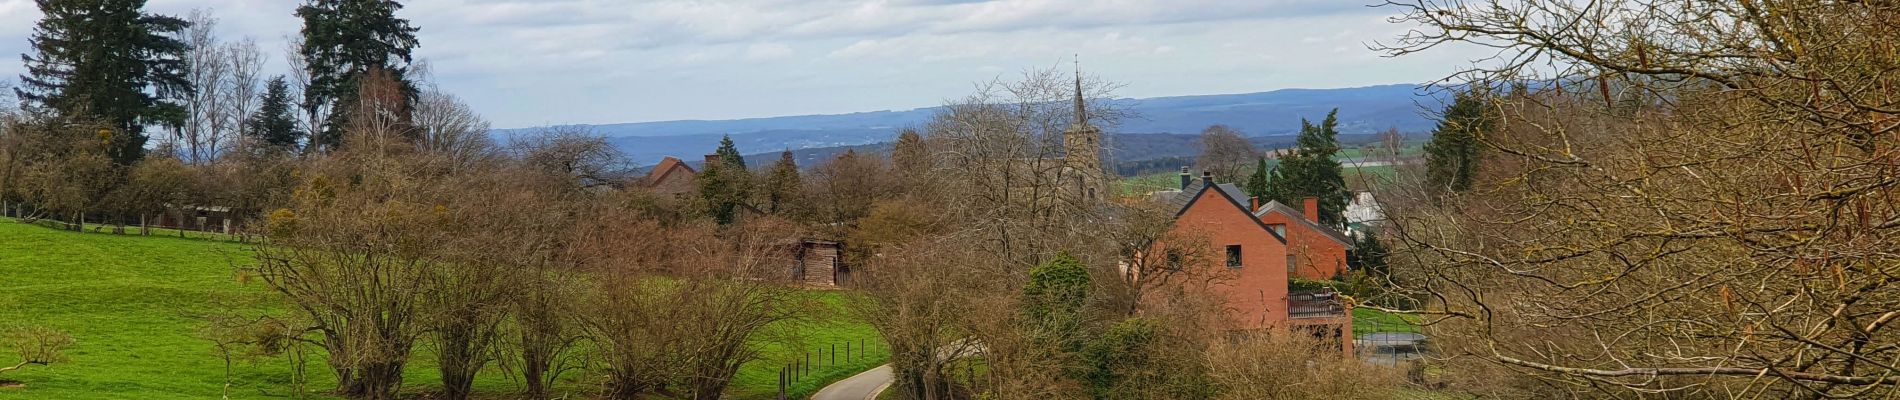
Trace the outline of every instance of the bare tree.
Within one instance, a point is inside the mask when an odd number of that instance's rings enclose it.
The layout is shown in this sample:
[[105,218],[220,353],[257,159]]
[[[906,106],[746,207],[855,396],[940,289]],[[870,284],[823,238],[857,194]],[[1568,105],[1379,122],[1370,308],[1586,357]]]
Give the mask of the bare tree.
[[992,81],[978,85],[976,94],[949,104],[925,126],[927,136],[942,143],[935,167],[951,172],[943,183],[945,193],[954,194],[952,211],[958,218],[978,224],[970,232],[983,234],[982,240],[1006,261],[992,266],[1021,272],[1062,250],[1055,245],[1074,238],[1086,225],[1071,223],[1088,218],[1096,206],[1071,201],[1079,196],[1063,184],[1066,174],[1104,172],[1075,170],[1063,157],[1062,135],[1076,122],[1076,97],[1084,98],[1087,111],[1083,118],[1096,127],[1112,127],[1126,112],[1105,101],[1116,85],[1095,80],[1075,77],[1056,69],[1026,71],[1019,82]]
[[193,164],[204,164],[214,160],[227,138],[228,128],[234,126],[227,103],[233,71],[232,58],[226,57],[227,49],[216,35],[219,20],[208,9],[194,9],[187,16],[189,25],[180,38],[189,49],[185,57],[187,79],[195,90],[185,102],[185,117],[182,124],[173,128],[172,141],[182,154],[180,159]]
[[13,350],[21,362],[11,366],[0,366],[0,373],[17,370],[29,365],[49,365],[67,360],[62,351],[73,344],[73,338],[65,332],[43,327],[29,327],[16,329],[6,334],[5,338],[7,347]]
[[1248,170],[1264,155],[1237,131],[1225,125],[1214,125],[1205,129],[1200,136],[1201,153],[1197,160],[1198,169],[1213,172],[1216,178],[1226,182],[1239,182],[1247,177]]
[[[338,393],[353,398],[394,399],[412,348],[428,330],[432,282],[440,268],[450,267],[439,244],[451,242],[450,230],[442,228],[455,217],[437,201],[450,185],[404,175],[405,168],[390,161],[370,162],[387,156],[366,147],[363,154],[344,154],[311,175],[288,207],[272,212],[268,222],[271,240],[256,247],[258,276],[285,299],[319,337],[314,340],[328,351],[329,363],[338,375]],[[341,184],[348,179],[331,180],[330,175],[366,177],[363,184]]]
[[1900,222],[1893,161],[1900,151],[1895,132],[1899,58],[1878,56],[1896,51],[1900,7],[1883,2],[1625,1],[1600,2],[1394,1],[1398,21],[1418,27],[1382,49],[1399,56],[1450,43],[1485,45],[1500,51],[1458,77],[1481,82],[1521,82],[1519,93],[1499,102],[1499,131],[1479,138],[1489,155],[1471,194],[1437,198],[1416,190],[1394,191],[1388,213],[1403,244],[1392,259],[1411,294],[1428,299],[1436,336],[1473,376],[1460,380],[1487,394],[1509,397],[1583,393],[1587,396],[1873,398],[1900,395],[1894,320],[1900,319],[1900,290],[1894,289]]
[[[287,34],[285,38],[284,59],[287,65],[291,65],[290,72],[291,93],[306,93],[311,81],[310,72],[304,68],[307,64],[302,52],[303,42],[303,35]],[[330,105],[305,102],[301,105],[305,115],[299,121],[301,125],[298,131],[305,132],[320,132],[322,127],[326,124]],[[317,146],[309,146],[305,149],[313,148]]]
[[624,155],[601,137],[578,127],[551,127],[528,135],[509,138],[512,155],[529,166],[563,178],[563,183],[573,188],[583,189],[617,185],[626,181],[619,173],[624,171],[625,161]]
[[1122,308],[1128,315],[1140,315],[1143,308],[1151,306],[1155,297],[1166,298],[1169,293],[1185,294],[1192,289],[1204,289],[1214,282],[1231,279],[1233,272],[1227,268],[1215,266],[1211,252],[1214,247],[1207,241],[1207,234],[1191,226],[1178,226],[1175,222],[1176,205],[1152,202],[1140,202],[1123,207],[1115,224],[1104,227],[1104,231],[1114,238],[1121,259],[1117,271],[1121,285],[1111,287],[1118,289]]
[[253,39],[247,37],[224,45],[222,53],[224,64],[228,66],[230,72],[222,92],[217,94],[224,97],[219,103],[226,108],[220,115],[227,120],[222,123],[229,130],[226,149],[221,152],[246,152],[246,147],[257,145],[245,141],[255,136],[248,131],[250,118],[260,109],[263,81],[261,70],[267,60],[265,54]]
[[[587,247],[601,249],[592,268],[598,281],[580,320],[607,373],[607,397],[617,399],[630,399],[653,394],[682,399],[715,399],[721,397],[741,364],[758,358],[761,344],[755,340],[767,326],[793,318],[802,307],[789,287],[754,277],[772,273],[773,252],[788,239],[770,229],[734,229],[724,238],[717,238],[708,224],[663,229],[654,221],[607,216],[591,230],[598,233]],[[651,241],[649,237],[669,237],[671,241]]]

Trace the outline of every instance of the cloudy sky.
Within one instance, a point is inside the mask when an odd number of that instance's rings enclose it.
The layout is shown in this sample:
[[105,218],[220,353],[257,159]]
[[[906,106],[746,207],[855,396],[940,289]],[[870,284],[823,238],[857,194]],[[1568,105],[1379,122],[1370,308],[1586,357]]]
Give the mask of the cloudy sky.
[[[970,93],[973,82],[1011,76],[1029,68],[1065,67],[1077,53],[1086,72],[1127,84],[1117,95],[1128,97],[1254,92],[1285,88],[1326,88],[1421,82],[1439,78],[1481,54],[1456,49],[1392,59],[1366,49],[1374,41],[1388,41],[1410,28],[1385,22],[1392,9],[1364,7],[1358,0],[411,0],[399,14],[420,28],[418,55],[434,65],[441,85],[463,97],[500,127],[690,119],[716,119],[917,108]],[[274,57],[270,73],[281,73],[284,36],[296,34],[300,24],[291,12],[302,0],[149,0],[148,10],[180,16],[196,7],[216,13],[224,38],[252,37]],[[0,80],[14,80],[22,68],[18,60],[39,13],[31,0],[0,1]]]

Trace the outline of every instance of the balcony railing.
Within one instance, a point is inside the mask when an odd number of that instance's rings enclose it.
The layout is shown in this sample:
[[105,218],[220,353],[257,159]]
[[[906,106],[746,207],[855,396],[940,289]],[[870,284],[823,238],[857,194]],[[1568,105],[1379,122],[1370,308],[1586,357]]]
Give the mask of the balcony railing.
[[1288,309],[1290,318],[1316,318],[1340,316],[1345,315],[1345,309],[1341,295],[1329,289],[1298,291],[1290,293],[1288,297]]

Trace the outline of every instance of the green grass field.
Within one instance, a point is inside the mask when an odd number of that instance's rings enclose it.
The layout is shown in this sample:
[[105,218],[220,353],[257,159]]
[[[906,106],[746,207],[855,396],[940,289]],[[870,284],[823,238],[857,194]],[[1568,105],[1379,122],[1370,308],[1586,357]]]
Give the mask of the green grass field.
[[1368,333],[1383,332],[1396,332],[1419,333],[1419,328],[1417,324],[1419,320],[1416,316],[1395,314],[1367,308],[1354,308],[1352,312],[1353,316],[1353,332],[1355,336]]
[[[234,298],[249,313],[267,312],[278,306],[265,298],[266,289],[259,283],[241,284],[234,267],[251,261],[251,253],[246,245],[224,241],[157,236],[147,237],[61,231],[0,218],[0,330],[27,325],[45,326],[71,333],[76,343],[66,351],[67,362],[7,372],[0,378],[25,382],[25,387],[0,388],[0,399],[195,399],[219,397],[226,382],[223,362],[209,341],[198,336],[207,316],[221,311]],[[827,383],[883,362],[882,345],[870,326],[853,321],[838,307],[845,298],[842,292],[806,292],[832,309],[797,323],[776,328],[765,346],[765,359],[745,365],[731,388],[733,398],[766,399],[775,394],[778,368],[805,349],[861,339],[872,344],[873,356],[834,366],[814,368],[811,376],[792,386],[791,394],[805,396]],[[291,396],[291,364],[283,357],[237,361],[231,376],[231,398],[266,398]],[[405,372],[405,392],[429,392],[438,386],[432,361],[423,344]],[[475,384],[478,393],[502,399],[519,390],[519,384],[492,365]],[[335,383],[319,358],[308,363],[311,391],[322,392]],[[584,396],[596,390],[585,374],[570,374],[557,391]],[[17,355],[0,352],[0,364],[14,365]]]

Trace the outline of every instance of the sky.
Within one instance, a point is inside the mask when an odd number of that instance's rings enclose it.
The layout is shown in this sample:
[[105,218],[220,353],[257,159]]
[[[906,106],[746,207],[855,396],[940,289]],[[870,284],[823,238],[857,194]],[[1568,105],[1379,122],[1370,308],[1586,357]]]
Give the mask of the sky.
[[[1359,0],[628,0],[412,0],[397,14],[419,28],[417,56],[433,66],[439,86],[461,97],[500,128],[691,119],[722,119],[905,109],[934,106],[970,94],[977,82],[1014,77],[1031,68],[1069,68],[1077,57],[1084,72],[1122,84],[1118,98],[1256,92],[1288,88],[1330,88],[1431,81],[1446,76],[1485,54],[1454,48],[1390,59],[1367,47],[1376,42],[1388,42],[1414,27],[1387,22],[1394,9],[1364,6]],[[253,38],[272,56],[266,74],[288,72],[282,56],[286,36],[299,34],[300,21],[291,14],[301,0],[148,0],[148,11],[181,16],[193,9],[209,9],[218,19],[223,39]],[[16,80],[23,68],[19,61],[39,14],[32,0],[0,0],[0,80]]]

